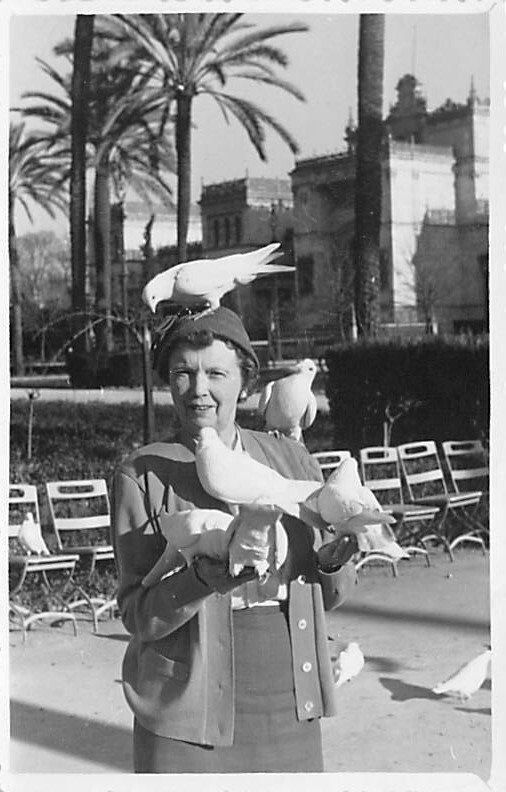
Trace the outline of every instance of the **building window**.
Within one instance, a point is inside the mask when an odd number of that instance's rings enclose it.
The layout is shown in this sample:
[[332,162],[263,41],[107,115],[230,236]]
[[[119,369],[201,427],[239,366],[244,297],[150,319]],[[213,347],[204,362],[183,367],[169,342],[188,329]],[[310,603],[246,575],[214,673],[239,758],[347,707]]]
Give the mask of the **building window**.
[[308,190],[306,189],[300,189],[299,192],[298,196],[301,204],[305,206],[308,202],[309,196]]
[[242,226],[241,217],[236,215],[235,220],[235,237],[236,243],[240,243],[242,238]]
[[230,244],[230,221],[228,217],[226,217],[224,221],[224,244],[227,248]]
[[314,293],[314,261],[312,256],[304,256],[297,259],[298,290],[301,297],[311,295]]
[[220,227],[219,220],[215,219],[213,224],[214,228],[214,247],[217,248],[220,246]]

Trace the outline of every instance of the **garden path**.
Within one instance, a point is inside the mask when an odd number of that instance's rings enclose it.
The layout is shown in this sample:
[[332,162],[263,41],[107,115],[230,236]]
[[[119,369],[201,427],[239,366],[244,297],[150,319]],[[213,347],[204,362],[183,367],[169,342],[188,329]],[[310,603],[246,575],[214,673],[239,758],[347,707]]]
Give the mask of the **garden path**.
[[[479,652],[490,639],[488,558],[468,548],[459,550],[452,565],[439,549],[434,551],[431,569],[417,559],[400,563],[396,580],[387,568],[378,566],[363,569],[352,597],[339,610],[329,615],[328,627],[337,647],[358,639],[367,661],[361,674],[340,689],[341,711],[340,716],[322,721],[326,770],[338,773],[432,773],[431,790],[439,789],[437,773],[477,774],[469,789],[484,789],[477,779],[489,779],[491,763],[491,679],[467,702],[431,694],[432,686]],[[81,621],[77,639],[68,625],[55,628],[36,626],[23,644],[19,632],[10,631],[11,673],[11,768],[14,773],[131,773],[131,716],[123,698],[120,680],[121,662],[128,638],[119,620],[101,622],[100,635],[92,635],[90,622]],[[414,776],[409,789],[417,789]],[[453,788],[447,775],[447,789]]]

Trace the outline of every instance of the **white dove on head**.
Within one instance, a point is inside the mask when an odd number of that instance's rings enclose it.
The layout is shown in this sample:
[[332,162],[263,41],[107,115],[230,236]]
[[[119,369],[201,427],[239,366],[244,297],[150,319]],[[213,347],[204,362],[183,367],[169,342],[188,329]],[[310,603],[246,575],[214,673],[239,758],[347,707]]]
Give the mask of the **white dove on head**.
[[274,265],[270,263],[283,254],[277,250],[280,244],[276,242],[250,252],[235,254],[215,259],[199,259],[181,263],[157,275],[146,284],[142,293],[142,299],[154,314],[159,301],[167,301],[184,306],[193,306],[197,304],[203,304],[212,309],[218,308],[222,297],[238,285],[245,285],[260,277],[278,273],[294,272],[296,268],[282,265]]

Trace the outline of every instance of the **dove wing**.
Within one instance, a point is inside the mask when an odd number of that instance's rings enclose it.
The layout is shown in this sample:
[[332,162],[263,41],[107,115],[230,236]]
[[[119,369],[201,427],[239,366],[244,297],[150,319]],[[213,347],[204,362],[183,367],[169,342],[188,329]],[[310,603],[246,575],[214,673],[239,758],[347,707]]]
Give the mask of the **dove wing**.
[[191,262],[180,270],[176,278],[174,294],[174,298],[191,296],[197,299],[207,299],[209,295],[222,294],[234,287],[233,272],[224,260],[217,261],[209,260],[200,260]]
[[305,412],[300,422],[301,429],[306,429],[310,427],[313,423],[316,417],[317,413],[317,401],[314,394],[311,390],[309,393],[308,404]]
[[262,414],[264,414],[269,403],[272,395],[273,387],[273,381],[266,384],[261,392],[258,404],[258,411]]

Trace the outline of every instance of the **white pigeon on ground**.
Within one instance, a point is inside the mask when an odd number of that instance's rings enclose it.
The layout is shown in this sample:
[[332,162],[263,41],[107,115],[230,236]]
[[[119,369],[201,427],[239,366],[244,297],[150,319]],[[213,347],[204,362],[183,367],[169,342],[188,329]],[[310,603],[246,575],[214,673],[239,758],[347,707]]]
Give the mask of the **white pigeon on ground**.
[[51,555],[42,536],[40,524],[35,521],[32,513],[28,511],[19,529],[18,538],[19,543],[28,554],[45,555]]
[[266,581],[269,572],[280,567],[287,557],[288,545],[288,539],[284,528],[279,519],[281,511],[265,506],[252,508],[241,506],[239,513],[230,525],[227,533],[230,537],[230,542],[228,546],[230,574],[234,577],[240,574],[245,567],[253,567],[262,581]]
[[308,358],[302,361],[295,366],[292,373],[274,382],[268,382],[262,391],[257,409],[264,416],[265,426],[268,431],[277,430],[288,437],[300,441],[302,437],[302,430],[311,426],[317,416],[317,405],[316,398],[311,388],[317,369],[315,362]]
[[395,524],[395,519],[390,515],[382,511],[381,506],[369,488],[363,486],[358,475],[358,466],[356,460],[350,457],[343,460],[331,474],[321,489],[308,498],[305,505],[320,515],[327,523],[351,530],[371,524],[380,523]]
[[365,660],[362,652],[357,642],[350,642],[340,653],[333,667],[333,674],[336,687],[339,687],[359,674],[365,664]]
[[281,243],[277,242],[249,252],[236,254],[214,259],[200,259],[184,262],[170,268],[152,278],[145,286],[142,293],[142,299],[154,314],[159,301],[168,301],[187,307],[197,304],[207,304],[209,309],[216,309],[219,305],[222,297],[237,286],[250,283],[259,277],[290,272],[294,272],[296,268],[283,265],[274,265],[270,263],[283,254],[276,251]]
[[440,682],[431,689],[436,694],[457,694],[463,702],[467,700],[481,687],[487,676],[489,667],[491,660],[491,649],[489,648],[476,657],[462,666],[444,682]]

